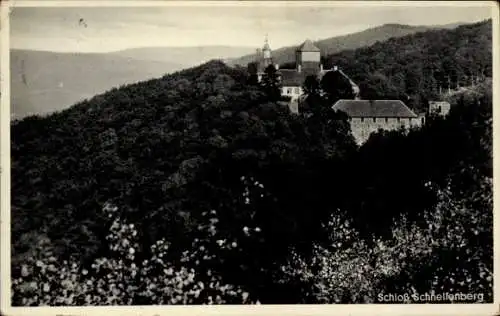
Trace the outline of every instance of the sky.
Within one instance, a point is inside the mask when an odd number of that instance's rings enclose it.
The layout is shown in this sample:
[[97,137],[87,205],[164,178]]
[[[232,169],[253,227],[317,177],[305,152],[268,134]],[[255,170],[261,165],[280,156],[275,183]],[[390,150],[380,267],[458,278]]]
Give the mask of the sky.
[[469,23],[491,18],[492,9],[479,3],[466,5],[421,7],[376,5],[364,6],[343,5],[327,6],[324,2],[316,5],[312,2],[293,3],[281,2],[271,6],[250,1],[241,6],[230,2],[220,5],[176,5],[147,7],[13,7],[10,17],[10,48],[43,50],[65,52],[107,52],[137,47],[166,46],[200,46],[221,45],[253,47],[261,47],[267,33],[272,48],[293,45],[302,42],[307,38],[317,40],[355,32],[388,23],[415,25],[436,25],[460,22]]

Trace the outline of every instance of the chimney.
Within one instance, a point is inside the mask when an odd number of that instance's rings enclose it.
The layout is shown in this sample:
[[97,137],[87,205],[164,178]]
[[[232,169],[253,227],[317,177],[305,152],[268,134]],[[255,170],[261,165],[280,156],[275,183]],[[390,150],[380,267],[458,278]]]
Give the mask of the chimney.
[[320,72],[323,72],[323,66],[320,62]]
[[276,71],[277,70],[279,70],[279,64],[275,64]]
[[338,71],[338,66],[335,65],[333,68],[334,71]]
[[299,72],[300,74],[301,70],[301,65],[299,64],[297,64],[297,72]]

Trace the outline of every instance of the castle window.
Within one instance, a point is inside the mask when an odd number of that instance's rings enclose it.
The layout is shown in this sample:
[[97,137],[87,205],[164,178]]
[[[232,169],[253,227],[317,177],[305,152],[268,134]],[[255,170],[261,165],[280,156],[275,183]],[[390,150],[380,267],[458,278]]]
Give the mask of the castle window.
[[364,123],[364,118],[363,117],[360,119],[362,123],[363,121]]
[[398,116],[397,120],[398,124],[400,122],[400,118]]
[[423,116],[421,119],[421,123],[424,124],[425,123],[425,119]]
[[374,122],[376,122],[376,118],[374,116],[373,121]]
[[438,106],[437,111],[437,113],[441,113],[442,111],[442,110],[441,106]]
[[287,90],[287,94],[292,94],[292,88],[288,88]]
[[295,94],[299,94],[299,88],[297,87],[293,90],[295,90]]
[[388,118],[386,116],[385,121],[385,123],[388,123]]

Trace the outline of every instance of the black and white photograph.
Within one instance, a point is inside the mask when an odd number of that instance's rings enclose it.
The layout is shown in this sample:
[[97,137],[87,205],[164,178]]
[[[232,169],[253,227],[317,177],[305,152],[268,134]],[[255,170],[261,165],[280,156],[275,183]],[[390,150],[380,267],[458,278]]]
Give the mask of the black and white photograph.
[[274,307],[274,314],[291,313],[301,306],[326,306],[329,315],[361,305],[363,315],[374,315],[378,308],[400,308],[398,314],[413,313],[500,315],[499,292],[494,290],[495,278],[494,244],[493,173],[493,103],[497,96],[498,5],[494,1],[454,2],[219,1],[89,2],[12,1],[2,4],[2,182],[2,314],[13,315],[39,307],[129,307],[139,315],[133,306],[210,305],[211,312],[228,305],[240,306],[233,315]]

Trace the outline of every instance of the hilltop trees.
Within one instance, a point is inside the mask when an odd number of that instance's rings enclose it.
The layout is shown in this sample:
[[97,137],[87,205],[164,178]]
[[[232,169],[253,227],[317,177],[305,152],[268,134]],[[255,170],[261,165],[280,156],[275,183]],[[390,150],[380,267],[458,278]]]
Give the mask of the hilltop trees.
[[396,100],[401,99],[406,101],[404,95],[404,89],[400,90],[395,86],[388,79],[385,75],[378,73],[374,73],[376,74],[367,75],[363,81],[359,83],[360,95],[362,99],[372,100],[381,99],[387,99],[389,100],[394,99]]
[[[371,82],[375,83],[376,98],[384,98],[389,93],[391,97],[396,91],[402,100],[407,101],[406,94],[411,98],[413,108],[418,110],[423,109],[426,105],[425,101],[436,97],[440,87],[444,90],[448,88],[449,81],[452,89],[458,86],[471,85],[471,78],[483,78],[492,76],[492,20],[487,20],[482,22],[460,26],[456,29],[446,30],[431,30],[388,40],[354,50],[347,50],[327,56],[325,60],[325,67],[337,65],[347,73],[356,82],[360,84],[365,82],[369,86],[375,86]],[[373,75],[380,79],[387,78],[378,82],[373,80]],[[361,93],[367,93],[366,88],[360,88]],[[393,91],[393,87],[398,90]]]

